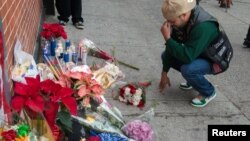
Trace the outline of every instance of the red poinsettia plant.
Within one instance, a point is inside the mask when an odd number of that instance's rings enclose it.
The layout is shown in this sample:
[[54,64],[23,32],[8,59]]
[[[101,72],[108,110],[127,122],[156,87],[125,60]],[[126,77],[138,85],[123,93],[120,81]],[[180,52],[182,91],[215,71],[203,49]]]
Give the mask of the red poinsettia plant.
[[49,40],[53,38],[58,38],[63,37],[61,38],[67,39],[67,35],[62,25],[61,25],[57,23],[48,24],[50,23],[44,23],[43,25],[43,29],[41,33],[41,36],[47,40]]
[[63,107],[73,115],[76,115],[77,111],[77,104],[75,100],[72,96],[74,92],[71,88],[63,87],[49,79],[41,82],[40,79],[39,74],[36,78],[32,78],[28,77],[25,78],[26,82],[26,84],[18,82],[14,82],[14,95],[12,98],[11,103],[11,107],[18,112],[22,111],[20,110],[25,110],[31,118],[39,118],[36,116],[43,112],[45,118],[52,129],[55,128],[55,121],[58,114],[59,110],[63,109]]

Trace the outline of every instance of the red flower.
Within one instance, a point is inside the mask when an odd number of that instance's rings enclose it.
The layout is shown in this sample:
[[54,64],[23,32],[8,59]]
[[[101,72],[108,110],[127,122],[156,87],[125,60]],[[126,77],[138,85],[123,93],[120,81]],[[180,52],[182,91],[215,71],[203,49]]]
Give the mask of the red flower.
[[12,99],[11,104],[13,108],[19,112],[21,109],[25,108],[26,112],[31,114],[28,115],[32,117],[34,116],[35,117],[37,113],[43,113],[51,128],[53,128],[58,111],[60,105],[58,104],[60,103],[64,104],[68,110],[69,110],[72,115],[76,115],[77,113],[77,105],[76,101],[72,96],[73,92],[74,93],[73,89],[69,88],[62,87],[61,85],[57,84],[51,80],[47,80],[42,82],[40,82],[40,77],[38,76],[35,78],[25,78],[27,84],[23,84],[18,82],[15,83],[15,87],[14,90],[15,94]]
[[100,86],[97,82],[91,86],[90,87],[91,92],[95,94],[100,95],[104,92],[104,90],[101,85]]
[[89,141],[100,141],[100,137],[98,136],[91,136],[86,140]]
[[120,93],[119,91],[120,95],[120,97],[121,95],[124,99],[125,89],[127,87],[124,87],[120,88]]
[[35,78],[30,78],[26,77],[25,79],[27,84],[24,84],[19,82],[15,82],[15,86],[14,90],[15,94],[11,101],[11,105],[13,108],[14,109],[19,112],[21,109],[26,107],[36,112],[42,112],[44,109],[44,100],[42,96],[40,94],[40,77],[38,76]]
[[16,131],[12,130],[7,130],[9,131],[2,132],[1,135],[3,137],[4,141],[14,141],[17,135]]
[[77,104],[75,100],[72,96],[72,95],[74,92],[71,88],[67,88],[63,87],[59,84],[54,83],[53,81],[48,79],[42,82],[41,83],[41,89],[48,95],[49,95],[51,102],[57,103],[62,102],[69,110],[71,114],[76,115],[77,113]]
[[64,28],[59,24],[55,23],[53,24],[43,24],[43,31],[41,32],[41,36],[46,39],[49,40],[52,38],[57,38],[61,37],[65,39],[67,39],[67,35],[65,31],[64,32]]
[[137,106],[137,107],[142,108],[145,106],[145,102],[141,100]]

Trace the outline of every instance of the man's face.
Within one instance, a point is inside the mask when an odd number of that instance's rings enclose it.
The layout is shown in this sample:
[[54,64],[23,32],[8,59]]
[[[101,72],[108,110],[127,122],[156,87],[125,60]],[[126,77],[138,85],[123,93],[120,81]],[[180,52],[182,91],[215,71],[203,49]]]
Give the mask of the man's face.
[[167,21],[172,25],[172,26],[177,28],[181,28],[185,27],[185,26],[187,22],[185,16],[186,15],[181,15],[173,19]]

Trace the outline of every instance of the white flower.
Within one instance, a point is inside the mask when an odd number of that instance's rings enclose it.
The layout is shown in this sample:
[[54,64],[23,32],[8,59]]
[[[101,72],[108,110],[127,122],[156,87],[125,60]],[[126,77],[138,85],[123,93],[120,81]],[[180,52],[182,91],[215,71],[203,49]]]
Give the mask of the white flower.
[[120,96],[118,97],[121,102],[127,102],[127,100]]
[[142,94],[142,90],[143,89],[139,88],[136,90],[136,94],[141,95]]
[[133,95],[133,100],[140,101],[142,99],[141,95],[135,95],[137,94]]
[[93,48],[91,49],[95,48],[95,45],[91,40],[84,38],[82,41],[85,47],[88,48]]
[[140,101],[135,101],[137,100],[133,101],[133,105],[136,106],[138,105]]
[[130,88],[128,87],[126,87],[124,92],[126,96],[127,94],[130,95],[131,95],[130,90]]

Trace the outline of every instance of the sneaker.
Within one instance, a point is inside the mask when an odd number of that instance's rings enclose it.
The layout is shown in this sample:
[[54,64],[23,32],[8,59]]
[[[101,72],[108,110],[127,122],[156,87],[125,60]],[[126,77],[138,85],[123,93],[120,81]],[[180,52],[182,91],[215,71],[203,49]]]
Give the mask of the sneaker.
[[180,89],[185,90],[191,90],[193,87],[192,86],[187,84],[188,83],[181,83],[179,86]]
[[243,44],[243,48],[250,48],[250,41],[249,41],[245,39],[244,43]]
[[84,29],[84,25],[83,22],[77,22],[73,24],[75,25],[74,26],[78,29]]
[[191,105],[195,107],[204,107],[205,106],[212,100],[216,97],[216,92],[214,92],[211,96],[207,97],[204,97],[200,95],[192,100]]
[[66,22],[62,20],[60,20],[59,23],[60,25],[65,26],[66,24]]

